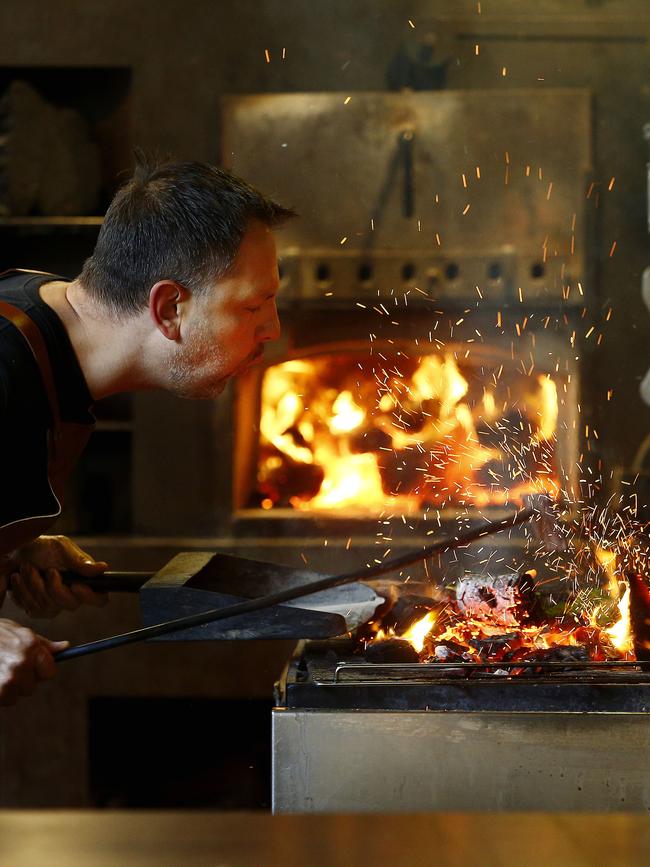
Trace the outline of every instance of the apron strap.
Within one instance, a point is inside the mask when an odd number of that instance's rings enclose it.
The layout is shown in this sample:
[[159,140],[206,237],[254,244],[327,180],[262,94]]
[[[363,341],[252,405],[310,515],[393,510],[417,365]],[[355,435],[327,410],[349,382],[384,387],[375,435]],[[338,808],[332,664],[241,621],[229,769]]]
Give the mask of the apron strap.
[[53,429],[56,439],[56,432],[60,429],[61,420],[59,402],[54,382],[54,378],[50,360],[46,345],[40,330],[33,320],[22,310],[0,299],[0,315],[8,320],[19,330],[29,347],[40,371],[53,418]]
[[49,272],[45,272],[34,270],[28,269],[14,268],[10,268],[0,273],[0,279],[16,274],[24,274],[40,276],[47,276],[52,277],[55,279],[62,279],[57,277],[57,275],[52,274]]

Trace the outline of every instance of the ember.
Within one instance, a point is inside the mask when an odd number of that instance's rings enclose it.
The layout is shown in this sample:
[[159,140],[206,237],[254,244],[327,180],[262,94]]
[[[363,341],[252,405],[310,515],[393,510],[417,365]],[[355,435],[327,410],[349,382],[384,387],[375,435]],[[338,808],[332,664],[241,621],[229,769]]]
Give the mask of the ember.
[[[399,634],[391,627],[385,629],[379,623],[369,645],[391,644],[397,638],[411,643],[420,662],[435,663],[463,662],[482,663],[529,661],[566,663],[569,669],[572,662],[623,660],[636,660],[634,649],[642,646],[639,634],[632,635],[629,606],[630,586],[626,586],[619,599],[618,581],[610,607],[610,623],[598,624],[604,608],[604,603],[579,610],[580,595],[566,602],[563,616],[541,619],[538,613],[544,609],[540,594],[532,592],[534,571],[521,576],[465,577],[458,581],[454,592],[446,601],[430,600],[430,612]],[[638,622],[650,622],[650,593],[640,577],[634,576],[637,600],[648,600],[648,606],[637,604],[635,617]],[[535,673],[535,667],[509,667],[505,674],[518,675]],[[375,650],[371,657],[379,659],[382,655]],[[600,558],[612,568],[611,560]],[[391,622],[389,613],[385,622]]]

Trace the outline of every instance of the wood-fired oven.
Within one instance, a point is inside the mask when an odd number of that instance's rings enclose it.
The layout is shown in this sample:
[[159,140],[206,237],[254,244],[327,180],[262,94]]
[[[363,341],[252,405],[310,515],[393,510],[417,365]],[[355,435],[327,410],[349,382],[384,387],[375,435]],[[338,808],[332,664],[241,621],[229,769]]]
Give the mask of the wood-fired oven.
[[[422,535],[466,510],[499,509],[531,490],[573,491],[578,475],[581,319],[589,286],[585,183],[590,164],[590,106],[586,91],[513,91],[506,102],[497,93],[300,94],[228,98],[223,107],[223,152],[225,164],[299,212],[300,217],[278,232],[281,278],[279,305],[284,337],[270,351],[264,365],[239,378],[234,395],[232,514],[234,535],[298,537],[323,532],[349,536],[370,532],[378,520],[400,516]],[[560,119],[569,113],[575,122],[569,141]]]

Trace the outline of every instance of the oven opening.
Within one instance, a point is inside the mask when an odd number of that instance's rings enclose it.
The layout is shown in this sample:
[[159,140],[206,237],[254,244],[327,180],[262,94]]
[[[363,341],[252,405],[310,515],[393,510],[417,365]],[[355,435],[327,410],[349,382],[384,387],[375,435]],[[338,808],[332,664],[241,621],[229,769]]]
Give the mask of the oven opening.
[[406,343],[375,341],[357,348],[330,346],[327,351],[302,354],[266,368],[258,382],[259,420],[256,439],[249,444],[254,453],[249,489],[241,504],[244,509],[261,509],[270,512],[317,513],[377,517],[387,513],[414,515],[451,510],[520,504],[526,494],[543,491],[554,497],[571,482],[564,470],[567,447],[557,446],[570,428],[571,378],[513,361],[497,353],[469,355],[451,345],[438,348],[428,340]]

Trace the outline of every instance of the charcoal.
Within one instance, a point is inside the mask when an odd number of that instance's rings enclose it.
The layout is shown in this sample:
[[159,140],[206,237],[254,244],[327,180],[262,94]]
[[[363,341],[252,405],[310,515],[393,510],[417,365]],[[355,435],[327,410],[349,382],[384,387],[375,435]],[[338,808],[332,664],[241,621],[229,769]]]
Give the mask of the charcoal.
[[536,582],[534,573],[527,572],[522,574],[488,575],[466,575],[458,580],[455,590],[458,610],[466,616],[491,619],[507,626],[517,625],[522,621],[534,623],[543,618],[541,603],[535,592]]
[[423,661],[430,663],[466,662],[471,660],[466,647],[451,640],[438,640],[429,650],[427,656]]
[[484,660],[496,654],[511,650],[520,645],[520,637],[518,633],[507,633],[505,634],[492,636],[484,639],[477,639],[473,638],[469,640],[469,644],[478,651]]
[[431,658],[431,662],[445,662],[456,661],[460,662],[464,661],[467,654],[466,650],[463,646],[450,641],[443,641],[435,645]]
[[[559,645],[545,649],[535,649],[522,654],[513,653],[511,659],[531,662],[566,662],[567,666],[561,666],[551,669],[541,667],[527,666],[520,671],[520,676],[530,676],[547,675],[555,671],[570,671],[574,668],[570,663],[581,662],[588,662],[590,658],[588,647],[570,645],[566,646]],[[511,673],[517,673],[515,669]]]
[[430,611],[437,607],[435,602],[431,598],[407,594],[398,599],[392,608],[384,617],[382,623],[384,629],[392,628],[396,633],[401,634],[422,618]]
[[504,624],[512,625],[518,622],[517,612],[518,598],[516,587],[518,576],[514,575],[479,576],[469,575],[459,579],[455,589],[457,607],[461,613],[467,616],[495,619]]
[[420,660],[418,653],[408,641],[395,638],[385,640],[372,643],[367,646],[365,653],[365,658],[367,662],[375,664],[386,663],[416,663]]
[[[440,664],[441,668],[439,676],[452,679],[465,678],[471,676],[471,670],[463,668],[462,663],[472,661],[465,647],[449,640],[439,642],[434,646],[432,652],[422,661],[432,664]],[[459,662],[458,666],[452,665]]]
[[581,646],[568,645],[568,646],[560,645],[545,649],[540,649],[531,651],[521,658],[538,661],[553,662],[589,661],[590,658],[588,648]]

